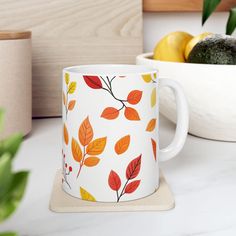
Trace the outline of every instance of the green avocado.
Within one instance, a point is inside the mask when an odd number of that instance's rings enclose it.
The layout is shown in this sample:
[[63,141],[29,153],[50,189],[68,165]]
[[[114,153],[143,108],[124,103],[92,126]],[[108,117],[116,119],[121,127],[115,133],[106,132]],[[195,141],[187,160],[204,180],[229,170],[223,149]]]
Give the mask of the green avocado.
[[187,62],[190,63],[212,64],[221,64],[236,65],[236,38],[229,36],[215,34],[217,35],[212,35],[198,42],[193,48],[189,55]]

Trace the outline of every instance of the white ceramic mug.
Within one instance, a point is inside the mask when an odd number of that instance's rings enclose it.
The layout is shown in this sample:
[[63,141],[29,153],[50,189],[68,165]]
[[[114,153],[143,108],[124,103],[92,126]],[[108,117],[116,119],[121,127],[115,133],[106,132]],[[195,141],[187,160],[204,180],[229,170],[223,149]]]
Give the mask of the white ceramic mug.
[[[183,148],[188,129],[188,110],[186,100],[182,90],[176,82],[168,79],[158,79],[157,70],[145,66],[129,65],[85,65],[65,68],[63,72],[63,189],[72,196],[91,201],[114,202],[133,200],[147,196],[155,192],[159,186],[159,168],[158,161],[165,161],[175,156]],[[178,119],[175,137],[169,146],[161,150],[159,148],[159,131],[158,90],[165,86],[171,87],[176,97]]]

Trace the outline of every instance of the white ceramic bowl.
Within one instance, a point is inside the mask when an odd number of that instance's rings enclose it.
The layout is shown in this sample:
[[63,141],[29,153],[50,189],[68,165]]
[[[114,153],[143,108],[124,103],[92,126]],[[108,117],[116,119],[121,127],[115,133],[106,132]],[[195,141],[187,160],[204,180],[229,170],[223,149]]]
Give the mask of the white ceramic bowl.
[[[211,139],[227,141],[236,141],[236,65],[220,65],[198,64],[186,63],[166,62],[154,60],[152,58],[152,53],[147,53],[137,56],[136,63],[151,66],[157,68],[159,71],[160,78],[170,78],[178,82],[183,88],[189,104],[190,116],[190,125],[189,132],[197,136]],[[176,121],[176,111],[174,97],[171,91],[167,88],[163,88],[160,92],[160,112],[169,119],[174,122]]]

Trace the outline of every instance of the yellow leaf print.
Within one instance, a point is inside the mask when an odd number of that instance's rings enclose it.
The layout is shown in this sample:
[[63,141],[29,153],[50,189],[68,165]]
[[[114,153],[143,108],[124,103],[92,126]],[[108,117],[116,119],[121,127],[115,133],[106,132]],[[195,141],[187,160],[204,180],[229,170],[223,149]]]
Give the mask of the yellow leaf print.
[[152,80],[151,74],[145,74],[143,75],[142,76],[143,80],[147,83],[151,82]]
[[157,77],[157,73],[154,73],[153,75],[155,80]]
[[67,73],[65,73],[65,81],[68,86],[70,79],[70,77],[68,73]]
[[74,93],[74,92],[76,88],[76,82],[72,82],[69,84],[68,93],[70,94]]
[[151,107],[154,107],[156,104],[156,88],[153,88],[151,95]]
[[85,188],[80,187],[80,191],[81,197],[83,200],[91,201],[95,202],[96,200],[91,194],[84,189]]

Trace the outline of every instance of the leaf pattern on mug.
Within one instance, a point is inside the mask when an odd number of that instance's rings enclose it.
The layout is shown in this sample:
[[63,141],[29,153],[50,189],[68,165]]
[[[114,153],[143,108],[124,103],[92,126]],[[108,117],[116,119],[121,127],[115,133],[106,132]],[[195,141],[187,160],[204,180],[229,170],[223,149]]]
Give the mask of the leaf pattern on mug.
[[138,90],[134,90],[132,91],[128,94],[127,101],[129,104],[135,105],[139,103],[142,97],[142,91]]
[[127,167],[126,172],[126,178],[128,179],[132,179],[136,178],[139,173],[141,165],[141,155],[131,161]]
[[128,165],[126,169],[126,182],[125,182],[121,191],[119,191],[121,187],[121,179],[119,175],[113,170],[111,170],[109,175],[108,178],[108,184],[111,189],[116,192],[116,201],[119,202],[121,197],[126,194],[130,194],[136,191],[140,184],[141,180],[133,180],[134,179],[135,178],[137,177],[140,171],[141,165],[141,161],[142,155],[139,155],[139,156],[132,160]]
[[119,115],[119,110],[113,107],[108,107],[104,109],[101,115],[101,117],[102,117],[106,119],[111,120],[116,119]]
[[72,137],[71,148],[73,158],[79,165],[78,173],[77,174],[77,178],[78,178],[80,174],[83,167],[84,166],[88,167],[92,167],[96,166],[100,162],[100,158],[96,156],[102,154],[105,148],[107,138],[105,137],[98,138],[93,140],[94,134],[92,126],[90,122],[89,117],[87,117],[81,124],[79,128],[78,135],[78,137],[79,141]]
[[88,76],[83,76],[84,80],[89,87],[93,89],[100,89],[102,88],[102,84],[101,80],[98,76],[86,75]]
[[80,143],[84,146],[88,145],[91,141],[93,138],[93,129],[90,123],[89,118],[88,116],[82,123],[80,126],[78,135],[79,137]]
[[146,128],[146,131],[151,132],[155,129],[156,125],[156,119],[151,119],[148,124]]
[[65,79],[66,85],[68,85],[70,81],[70,78],[69,73],[65,73]]
[[64,124],[63,129],[63,135],[65,144],[68,145],[69,141],[69,136],[68,131],[66,125],[67,124]]
[[101,154],[104,150],[106,143],[106,137],[102,137],[104,138],[100,138],[96,139],[89,143],[86,149],[87,154],[92,155],[97,155]]
[[151,107],[154,107],[156,104],[156,88],[153,88],[151,95]]
[[123,137],[116,142],[115,147],[115,152],[119,155],[120,155],[127,151],[128,148],[130,144],[130,135],[127,135]]
[[76,82],[72,82],[69,84],[68,91],[66,91],[70,94],[73,94],[75,92],[76,88]]
[[72,155],[75,161],[80,162],[81,162],[82,158],[82,151],[79,144],[78,143],[73,137],[72,139],[71,147],[72,153]]
[[88,167],[92,167],[97,165],[99,163],[100,159],[99,158],[95,156],[90,156],[92,157],[87,157],[84,162],[84,165]]
[[129,120],[140,120],[139,114],[138,114],[137,110],[131,107],[125,107],[125,113],[124,113],[126,118]]
[[[157,83],[156,81],[157,77],[157,73],[152,73],[154,74],[144,74],[141,76],[143,80],[147,83]],[[154,107],[156,104],[156,88],[153,88],[152,92],[151,93],[151,97],[150,99],[151,103],[151,107]]]
[[[115,94],[113,86],[113,82],[117,77],[118,76],[114,76],[110,79],[109,76],[102,76],[84,75],[83,78],[88,87],[92,88],[93,89],[101,89],[109,94],[115,101],[119,102],[120,106],[121,107],[107,107],[102,111],[101,116],[103,118],[109,120],[113,120],[119,117],[120,114],[122,110],[124,110],[124,114],[127,120],[135,121],[140,120],[140,117],[137,110],[131,107],[127,107],[127,103],[131,105],[136,105],[141,101],[142,95],[143,92],[139,90],[133,90],[129,92],[126,99],[118,98]],[[123,78],[119,75],[118,78]]]
[[119,176],[115,171],[111,170],[108,178],[108,183],[111,189],[115,191],[118,191],[120,189],[121,185],[121,180]]
[[151,139],[152,146],[154,158],[156,162],[157,158],[157,156],[155,155],[157,155],[156,151],[157,153],[156,146],[156,141],[153,139]]
[[157,77],[157,74],[155,73],[151,74],[144,74],[142,75],[142,79],[147,83],[153,82],[151,83],[156,83],[156,81],[155,81]]
[[126,186],[126,187],[124,192],[129,194],[134,192],[138,187],[141,181],[142,180],[135,180],[131,182]]
[[143,80],[147,83],[151,82],[152,81],[152,77],[151,74],[143,74],[142,77]]
[[77,86],[76,82],[70,82],[70,77],[69,73],[65,73],[64,78],[66,86],[66,90],[64,93],[64,90],[62,94],[63,104],[65,109],[66,115],[66,120],[67,118],[68,112],[73,110],[75,106],[76,102],[76,100],[69,100],[69,94],[73,94],[75,91]]
[[73,110],[76,102],[76,100],[71,100],[68,105],[68,110]]
[[86,190],[84,188],[80,187],[80,193],[82,200],[91,201],[95,202],[96,200],[94,196],[92,195]]

